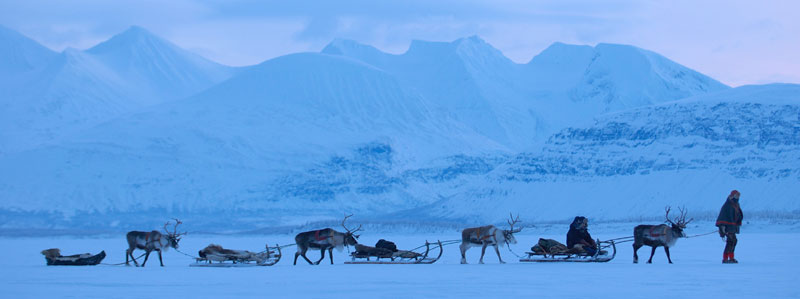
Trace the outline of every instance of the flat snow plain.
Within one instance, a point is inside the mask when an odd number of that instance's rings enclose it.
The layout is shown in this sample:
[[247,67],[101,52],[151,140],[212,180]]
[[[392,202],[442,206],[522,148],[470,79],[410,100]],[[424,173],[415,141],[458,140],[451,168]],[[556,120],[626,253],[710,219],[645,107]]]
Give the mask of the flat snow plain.
[[[662,248],[657,251],[652,265],[643,263],[649,255],[649,246],[639,250],[641,264],[633,264],[631,243],[620,244],[615,260],[607,263],[582,264],[576,263],[520,263],[507,248],[500,248],[506,265],[499,264],[493,251],[488,249],[484,265],[477,264],[480,248],[472,248],[467,254],[469,265],[460,265],[458,245],[446,246],[442,259],[432,265],[345,265],[346,252],[334,252],[334,266],[326,258],[320,266],[310,266],[300,259],[297,266],[292,266],[294,248],[284,249],[284,259],[273,267],[227,268],[204,268],[188,267],[192,259],[172,250],[164,254],[165,267],[159,267],[157,255],[152,255],[146,268],[103,265],[91,267],[47,267],[40,250],[59,246],[64,254],[106,251],[108,255],[104,263],[124,262],[125,236],[88,238],[64,237],[0,238],[0,285],[2,298],[143,298],[264,297],[335,298],[390,297],[490,297],[515,298],[536,296],[546,298],[799,298],[797,273],[800,263],[797,254],[800,238],[796,224],[744,226],[737,252],[738,265],[721,265],[721,252],[724,244],[716,234],[681,240],[671,251],[674,264],[668,264]],[[293,243],[292,235],[252,236],[187,235],[181,242],[181,251],[192,254],[212,242],[234,249],[261,250],[265,243]],[[362,234],[361,242],[372,245],[380,237],[395,241],[401,249],[415,247],[426,240],[457,239],[460,233],[453,232],[401,234]],[[518,244],[511,246],[520,255],[541,237],[563,240],[562,227],[528,229],[517,236]],[[633,226],[625,224],[592,230],[594,237],[604,239],[630,235]],[[689,235],[709,232],[714,225],[703,223],[689,228]],[[318,252],[308,254],[311,260],[318,259]]]

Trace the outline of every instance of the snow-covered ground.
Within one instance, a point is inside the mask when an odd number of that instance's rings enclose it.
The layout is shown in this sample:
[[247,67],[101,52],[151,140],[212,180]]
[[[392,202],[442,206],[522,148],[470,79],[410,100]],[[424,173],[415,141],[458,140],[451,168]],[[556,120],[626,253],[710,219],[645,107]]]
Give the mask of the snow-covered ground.
[[[105,249],[108,254],[105,263],[124,262],[125,241],[123,236],[88,238],[69,237],[51,238],[3,238],[0,254],[6,258],[0,260],[0,286],[4,298],[40,298],[63,297],[98,298],[147,298],[154,297],[173,298],[246,296],[251,297],[349,297],[495,297],[516,298],[536,296],[543,298],[700,298],[787,298],[800,296],[800,291],[796,287],[796,270],[800,265],[795,253],[800,240],[796,224],[762,224],[745,225],[737,251],[738,266],[720,264],[724,243],[714,234],[679,241],[671,252],[674,264],[668,265],[663,250],[658,249],[653,264],[632,264],[631,243],[620,244],[616,258],[609,263],[591,264],[548,263],[542,264],[521,263],[504,247],[500,252],[509,264],[501,265],[492,251],[487,250],[486,264],[478,265],[479,248],[468,251],[469,265],[460,265],[457,245],[446,246],[443,258],[433,265],[343,265],[347,252],[335,252],[335,266],[325,262],[319,266],[310,266],[301,261],[292,267],[293,248],[286,249],[284,260],[272,267],[232,268],[189,268],[192,259],[172,250],[164,254],[165,268],[158,267],[157,256],[152,256],[146,268],[103,265],[92,267],[47,267],[39,250],[59,246],[64,253],[95,252]],[[192,255],[213,241],[228,248],[258,250],[266,243],[293,243],[293,235],[251,236],[188,235],[181,242],[181,250]],[[371,245],[380,237],[395,241],[402,248],[414,247],[426,240],[457,239],[460,233],[454,231],[441,233],[381,235],[365,232],[360,241]],[[564,240],[560,227],[529,229],[518,235],[519,243],[511,248],[521,255],[540,237]],[[603,239],[630,235],[631,224],[618,224],[595,228],[594,236]],[[704,233],[714,229],[708,222],[690,226],[689,235]],[[650,250],[646,246],[638,253],[646,259]],[[317,253],[310,253],[308,258],[317,259]]]

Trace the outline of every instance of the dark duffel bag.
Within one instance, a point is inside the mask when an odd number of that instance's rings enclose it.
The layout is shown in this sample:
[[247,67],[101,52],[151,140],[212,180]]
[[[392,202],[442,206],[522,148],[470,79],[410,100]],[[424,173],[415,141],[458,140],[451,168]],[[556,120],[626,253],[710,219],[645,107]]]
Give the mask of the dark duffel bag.
[[376,243],[375,247],[377,248],[381,248],[389,250],[393,252],[397,252],[398,250],[396,244],[390,241],[384,240],[385,239],[381,239]]

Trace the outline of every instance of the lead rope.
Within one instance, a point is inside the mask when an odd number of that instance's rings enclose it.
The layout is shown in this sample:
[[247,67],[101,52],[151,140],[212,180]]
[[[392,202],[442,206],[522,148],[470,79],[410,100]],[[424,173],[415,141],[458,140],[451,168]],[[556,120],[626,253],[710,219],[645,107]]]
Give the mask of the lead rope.
[[519,259],[523,258],[523,257],[515,253],[511,248],[510,243],[509,244],[506,240],[505,244],[506,242],[506,247],[508,248],[509,252],[510,252],[514,255]]
[[176,251],[186,256],[190,257],[194,259],[199,259],[199,257],[195,256],[185,253],[180,250],[176,248],[175,247],[175,251]]
[[[120,265],[126,264],[126,262],[122,262],[120,263],[113,264],[105,263],[99,263],[102,265],[119,266]],[[143,253],[138,257],[135,259],[139,259],[145,255],[147,253]]]
[[707,233],[695,235],[684,237],[687,238],[692,238],[702,236],[709,235],[715,233],[719,232],[717,231],[719,230],[715,230]]

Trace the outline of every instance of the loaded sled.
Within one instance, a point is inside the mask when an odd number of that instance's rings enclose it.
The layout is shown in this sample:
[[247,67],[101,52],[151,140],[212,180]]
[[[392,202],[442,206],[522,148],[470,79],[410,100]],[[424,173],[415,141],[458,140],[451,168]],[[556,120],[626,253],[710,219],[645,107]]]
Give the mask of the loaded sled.
[[211,244],[199,252],[200,257],[196,258],[196,262],[189,265],[193,267],[241,267],[264,266],[272,266],[279,262],[282,256],[280,246],[271,247],[267,244],[265,250],[260,252],[254,252],[243,250],[234,250],[222,248],[221,245]]
[[[355,245],[356,250],[350,254],[352,261],[345,261],[345,264],[434,264],[442,255],[443,250],[441,240],[436,243],[431,243],[427,242],[423,245],[411,250],[397,250],[393,243],[381,239],[375,247],[368,246],[360,244]],[[439,251],[436,257],[429,256],[432,247],[434,251],[438,248]]]
[[526,252],[527,256],[520,259],[520,262],[607,262],[613,260],[616,254],[616,247],[614,240],[604,241],[597,240],[598,249],[594,254],[590,254],[583,250],[577,248],[567,249],[566,246],[554,240],[540,238],[538,244],[532,247],[530,252]]
[[102,250],[99,254],[93,255],[89,253],[80,254],[65,256],[61,256],[59,248],[51,248],[53,249],[48,249],[41,252],[45,256],[48,266],[93,266],[99,264],[106,257],[106,253]]

